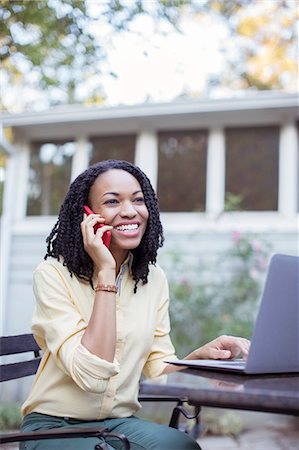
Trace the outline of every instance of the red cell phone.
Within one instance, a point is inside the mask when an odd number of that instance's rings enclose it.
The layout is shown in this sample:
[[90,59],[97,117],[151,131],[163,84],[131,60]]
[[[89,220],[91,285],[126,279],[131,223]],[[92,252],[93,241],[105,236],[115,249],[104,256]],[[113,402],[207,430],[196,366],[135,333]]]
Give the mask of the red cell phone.
[[[102,237],[102,239],[104,244],[108,249],[111,241],[111,232],[109,231],[105,231]],[[86,205],[84,205],[83,208],[84,208],[84,212],[88,215],[90,214],[94,214],[94,212]],[[97,229],[105,225],[101,223],[97,223],[94,227],[94,231],[96,234]]]

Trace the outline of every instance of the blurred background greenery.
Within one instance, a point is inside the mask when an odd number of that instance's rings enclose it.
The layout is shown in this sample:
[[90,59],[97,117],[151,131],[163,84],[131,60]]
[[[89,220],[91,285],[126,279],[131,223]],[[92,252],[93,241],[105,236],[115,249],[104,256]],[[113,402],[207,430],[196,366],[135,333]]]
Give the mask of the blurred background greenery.
[[232,236],[231,248],[219,256],[217,261],[210,267],[199,257],[193,266],[187,265],[182,257],[175,253],[170,255],[171,263],[168,269],[168,275],[170,282],[170,309],[172,328],[172,339],[180,357],[186,356],[192,349],[197,341],[199,346],[222,334],[230,334],[250,338],[251,336],[266,270],[271,250],[270,244],[262,236],[240,233],[236,230]]

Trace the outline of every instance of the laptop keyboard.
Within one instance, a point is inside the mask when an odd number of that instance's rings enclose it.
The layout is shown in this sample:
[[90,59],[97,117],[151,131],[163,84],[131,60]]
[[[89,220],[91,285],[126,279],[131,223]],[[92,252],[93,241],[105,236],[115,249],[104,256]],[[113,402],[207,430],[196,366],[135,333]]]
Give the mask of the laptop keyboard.
[[200,361],[199,359],[198,364],[200,365],[214,367],[227,367],[244,369],[246,364],[247,363],[243,360],[237,359],[239,360],[216,360]]
[[216,366],[221,366],[238,368],[245,368],[245,366],[246,362],[242,360],[234,360],[228,361],[220,360],[222,361],[217,360],[217,363],[215,360],[215,364],[212,364]]

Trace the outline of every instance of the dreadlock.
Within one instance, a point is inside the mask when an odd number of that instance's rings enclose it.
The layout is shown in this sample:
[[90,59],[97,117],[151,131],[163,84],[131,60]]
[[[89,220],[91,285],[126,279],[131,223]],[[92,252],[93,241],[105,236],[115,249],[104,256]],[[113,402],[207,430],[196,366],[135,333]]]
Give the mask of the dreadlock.
[[156,264],[157,251],[163,244],[164,239],[162,225],[160,219],[158,200],[148,178],[140,168],[126,161],[118,160],[107,160],[92,165],[75,179],[70,186],[69,190],[61,207],[57,221],[50,234],[46,239],[47,245],[47,251],[45,259],[50,256],[58,260],[63,259],[63,263],[68,269],[71,275],[75,274],[79,278],[90,282],[91,286],[94,269],[94,265],[92,260],[84,248],[80,225],[83,219],[83,205],[88,203],[88,198],[91,187],[99,175],[111,169],[118,169],[126,171],[135,177],[141,186],[149,216],[146,230],[139,246],[131,251],[134,256],[131,269],[133,278],[135,282],[134,292],[137,292],[137,285],[140,280],[145,284],[148,282],[149,264]]

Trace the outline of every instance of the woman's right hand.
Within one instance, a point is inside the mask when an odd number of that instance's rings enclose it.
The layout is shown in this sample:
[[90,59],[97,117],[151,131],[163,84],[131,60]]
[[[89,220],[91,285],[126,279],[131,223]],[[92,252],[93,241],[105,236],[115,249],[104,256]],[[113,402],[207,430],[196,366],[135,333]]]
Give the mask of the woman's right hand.
[[83,238],[84,248],[89,255],[92,259],[94,263],[99,270],[111,270],[116,268],[116,263],[114,258],[112,254],[106,246],[104,245],[102,237],[105,232],[113,229],[113,226],[105,225],[97,229],[96,234],[94,231],[94,226],[99,223],[104,223],[105,219],[98,214],[90,214],[88,215],[84,213],[83,221],[81,223],[81,230]]

